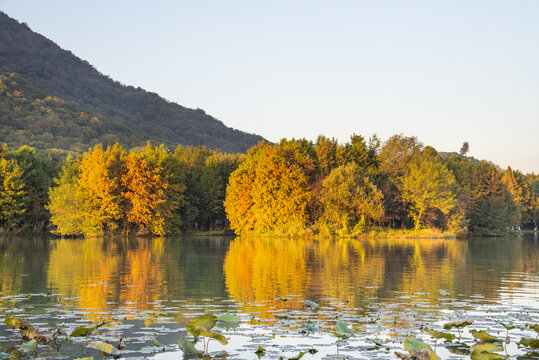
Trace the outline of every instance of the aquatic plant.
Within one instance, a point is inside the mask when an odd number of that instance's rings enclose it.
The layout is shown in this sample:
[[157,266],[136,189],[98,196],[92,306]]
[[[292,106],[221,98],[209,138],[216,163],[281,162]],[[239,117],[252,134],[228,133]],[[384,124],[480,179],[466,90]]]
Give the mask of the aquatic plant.
[[107,343],[103,342],[98,342],[88,345],[88,347],[91,348],[98,350],[104,357],[107,356],[112,356],[115,358],[119,357],[121,354],[121,352],[113,346]]
[[406,338],[404,345],[405,350],[412,356],[411,358],[405,354],[399,352],[395,352],[396,356],[403,360],[441,360],[438,356],[433,350],[430,345],[427,344],[420,339],[416,338]]
[[344,321],[338,320],[335,326],[335,330],[329,332],[340,339],[345,339],[349,338],[354,335],[354,331],[349,328],[347,324]]
[[[225,346],[228,342],[227,340],[222,334],[217,333],[210,330],[217,325],[218,319],[215,315],[211,314],[205,314],[189,321],[185,327],[187,333],[197,338],[201,335],[203,337],[204,347],[204,352],[207,353],[210,339],[215,339]],[[190,346],[183,340],[183,345],[189,352],[193,352]]]
[[446,339],[446,340],[451,342],[452,341],[456,338],[455,335],[449,333],[439,332],[435,330],[426,328],[423,328],[423,332],[424,331],[428,333],[435,338],[435,342],[434,351],[436,351],[437,341],[437,340],[442,339]]
[[461,321],[456,321],[447,323],[443,326],[445,330],[451,330],[452,328],[456,328],[458,333],[459,341],[461,340],[461,336],[460,329],[472,324],[473,322],[473,320],[465,320]]

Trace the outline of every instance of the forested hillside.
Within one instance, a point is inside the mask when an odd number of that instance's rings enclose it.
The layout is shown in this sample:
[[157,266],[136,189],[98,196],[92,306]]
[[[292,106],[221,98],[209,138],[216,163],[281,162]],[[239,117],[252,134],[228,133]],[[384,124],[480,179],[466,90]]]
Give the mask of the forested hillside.
[[2,126],[0,142],[6,142],[13,146],[29,145],[41,149],[56,148],[81,152],[98,143],[111,144],[118,142],[130,147],[144,145],[148,139],[174,148],[179,144],[196,146],[201,145],[229,152],[244,152],[259,141],[261,137],[230,128],[201,110],[189,109],[167,101],[158,95],[141,89],[123,85],[98,72],[94,67],[19,22],[0,12],[0,72],[3,78],[0,93],[0,119]]

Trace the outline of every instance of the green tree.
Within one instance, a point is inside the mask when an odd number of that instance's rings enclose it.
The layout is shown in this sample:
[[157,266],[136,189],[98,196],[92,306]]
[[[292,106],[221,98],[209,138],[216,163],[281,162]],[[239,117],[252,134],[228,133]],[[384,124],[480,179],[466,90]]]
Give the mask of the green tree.
[[402,186],[403,199],[411,205],[411,213],[416,229],[420,229],[424,225],[425,216],[428,211],[436,210],[446,215],[456,204],[453,189],[453,185],[455,181],[453,175],[437,157],[427,153],[426,156],[422,156],[418,159],[409,163],[408,168],[408,173],[403,177]]
[[470,200],[467,208],[466,215],[469,221],[469,232],[484,235],[497,235],[505,233],[511,227],[516,225],[520,216],[519,210],[506,186],[501,180],[501,174],[493,164],[483,161],[473,168],[469,175],[470,193]]
[[382,174],[386,174],[390,176],[394,179],[401,177],[408,171],[408,165],[413,158],[419,155],[423,147],[416,137],[407,137],[401,134],[390,137],[385,143],[384,143],[378,155],[377,159],[379,163],[379,170]]
[[16,150],[11,150],[4,146],[3,156],[7,159],[14,161],[20,169],[21,173],[21,180],[24,186],[26,200],[24,206],[24,218],[20,225],[20,231],[40,232],[46,230],[50,215],[45,206],[48,202],[48,189],[52,184],[54,178],[58,171],[58,167],[49,156],[44,156],[28,146],[23,146]]
[[371,223],[381,220],[384,216],[383,201],[383,195],[369,179],[366,175],[366,171],[358,166],[356,163],[351,163],[336,168],[324,179],[320,199],[324,209],[324,219],[335,228],[341,227],[344,229],[352,228],[366,220]]

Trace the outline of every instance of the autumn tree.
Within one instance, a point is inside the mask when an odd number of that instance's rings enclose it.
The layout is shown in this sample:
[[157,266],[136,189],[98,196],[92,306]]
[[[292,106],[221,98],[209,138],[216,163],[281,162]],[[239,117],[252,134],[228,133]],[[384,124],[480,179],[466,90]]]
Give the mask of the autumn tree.
[[381,220],[384,214],[383,203],[383,195],[369,179],[366,174],[366,170],[361,168],[355,163],[351,163],[336,168],[324,179],[320,199],[324,207],[324,211],[323,218],[334,228],[341,228],[344,230],[360,225],[366,220],[371,223]]
[[121,176],[122,184],[125,189],[122,195],[126,201],[126,219],[130,229],[135,229],[144,231],[163,236],[165,220],[159,210],[159,206],[165,202],[165,193],[167,183],[163,181],[162,169],[151,162],[141,154],[131,152],[127,157],[125,163],[125,173]]
[[519,171],[514,171],[509,167],[504,173],[501,180],[507,187],[520,211],[521,217],[519,220],[525,223],[530,222],[534,220],[534,209],[535,201],[533,192],[525,176]]
[[78,179],[80,159],[74,159],[68,157],[63,166],[59,177],[55,181],[56,186],[49,188],[49,202],[47,208],[51,214],[50,222],[56,227],[51,232],[62,235],[73,235],[78,236],[84,234],[85,215],[83,210],[85,201]]
[[316,154],[317,168],[320,173],[323,177],[327,176],[331,171],[331,170],[344,163],[344,147],[338,143],[338,141],[334,138],[330,139],[322,135],[318,136],[318,137],[314,147]]
[[409,163],[407,172],[402,179],[402,188],[403,200],[407,202],[411,205],[411,215],[414,221],[415,229],[419,229],[423,226],[426,215],[428,211],[438,211],[446,215],[455,205],[455,197],[453,191],[454,178],[452,174],[438,158],[435,154],[432,154],[428,147],[419,158]]
[[122,210],[121,198],[122,190],[122,180],[119,175],[123,174],[123,166],[125,154],[125,150],[117,144],[112,147],[109,147],[104,151],[100,143],[83,155],[80,165],[78,182],[84,199],[83,209],[84,219],[83,231],[85,235],[101,235],[114,232],[118,227],[123,215]]
[[289,141],[273,146],[262,142],[257,146],[251,149],[236,171],[231,174],[225,202],[225,208],[232,228],[239,234],[251,231],[259,233],[292,233],[297,230],[303,230],[308,218],[306,209],[311,195],[308,182],[308,172],[315,169],[311,167],[314,162],[310,155],[308,146],[300,141]]
[[24,214],[26,210],[26,204],[28,200],[27,195],[25,191],[23,179],[23,173],[17,163],[13,160],[7,160],[1,157],[0,162],[0,221],[1,227],[8,231],[11,231],[15,229],[20,225],[24,218]]

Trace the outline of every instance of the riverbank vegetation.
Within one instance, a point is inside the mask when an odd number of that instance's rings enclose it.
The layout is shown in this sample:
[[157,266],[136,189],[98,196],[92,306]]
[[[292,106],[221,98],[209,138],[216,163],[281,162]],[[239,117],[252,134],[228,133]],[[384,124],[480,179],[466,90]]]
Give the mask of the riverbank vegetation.
[[449,235],[472,233],[484,235],[500,235],[522,223],[534,222],[537,215],[537,178],[533,175],[527,177],[509,167],[505,172],[486,161],[479,162],[458,154],[442,156],[432,147],[423,145],[414,137],[395,135],[383,143],[374,135],[368,142],[361,136],[353,135],[348,143],[340,144],[335,140],[320,136],[315,143],[305,140],[284,140],[274,145],[263,143],[250,149],[245,159],[231,175],[225,202],[225,208],[232,228],[239,234],[301,235],[354,236],[385,232],[385,229],[411,229],[416,234],[426,228]]
[[26,146],[15,150],[3,145],[0,150],[0,226],[3,233],[51,231],[62,236],[96,236],[135,233],[153,235],[177,234],[183,232],[229,228],[240,234],[299,236],[417,236],[442,237],[464,234],[499,235],[524,223],[532,223],[537,219],[539,180],[535,174],[525,175],[510,168],[503,171],[491,163],[456,154],[440,154],[432,147],[423,145],[414,137],[395,135],[383,143],[375,136],[366,141],[362,136],[353,135],[349,142],[342,144],[321,135],[315,143],[304,139],[283,140],[277,144],[260,143],[245,154],[228,154],[202,147],[178,147],[173,153],[165,145],[126,149],[119,145],[105,147],[96,145],[83,154],[60,159],[57,153],[42,154]]

